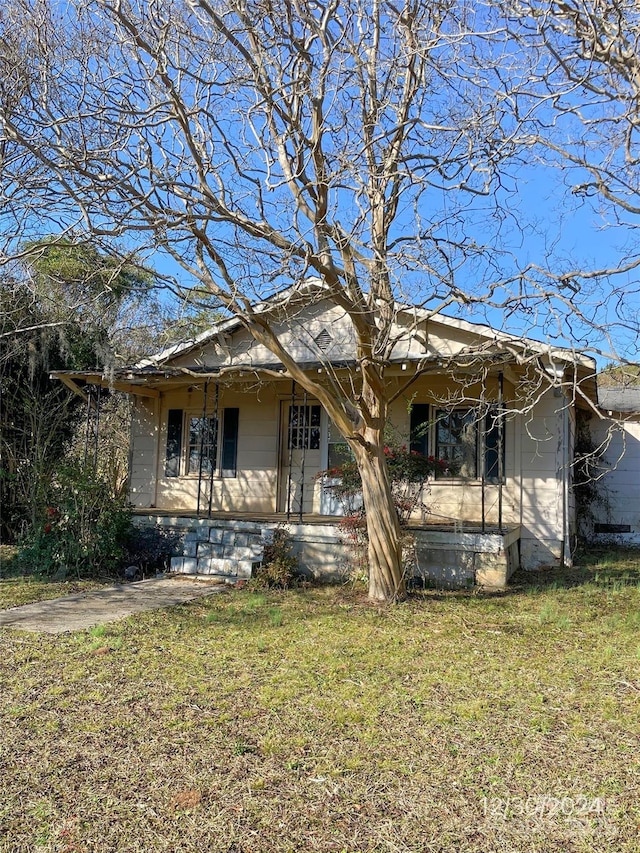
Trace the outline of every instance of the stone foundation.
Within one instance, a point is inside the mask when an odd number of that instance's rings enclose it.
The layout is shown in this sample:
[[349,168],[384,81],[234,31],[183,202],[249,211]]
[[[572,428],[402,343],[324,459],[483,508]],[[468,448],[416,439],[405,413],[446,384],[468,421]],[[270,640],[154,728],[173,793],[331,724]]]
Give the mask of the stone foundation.
[[504,532],[468,533],[452,531],[422,529],[414,531],[416,543],[416,565],[415,576],[430,584],[443,587],[458,588],[477,586],[492,588],[504,588],[513,572],[519,567],[519,527]]
[[[413,575],[425,584],[449,588],[463,588],[477,585],[490,588],[504,588],[513,572],[519,565],[519,543],[520,529],[516,527],[502,532],[464,532],[447,529],[410,529],[409,534],[415,538]],[[186,574],[214,576],[232,580],[250,577],[254,566],[262,560],[264,545],[280,522],[227,518],[200,519],[180,516],[138,515],[134,520],[138,526],[160,526],[182,533],[183,552],[171,559],[171,571]],[[292,546],[302,573],[315,580],[333,582],[342,580],[348,575],[351,546],[342,543],[340,527],[335,523],[300,523],[290,522],[285,525],[292,539]]]

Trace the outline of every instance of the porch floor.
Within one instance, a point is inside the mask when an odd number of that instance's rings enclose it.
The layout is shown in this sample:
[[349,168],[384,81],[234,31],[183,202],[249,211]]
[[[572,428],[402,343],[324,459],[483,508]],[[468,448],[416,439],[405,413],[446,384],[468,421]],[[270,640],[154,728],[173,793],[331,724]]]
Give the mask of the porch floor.
[[[285,523],[319,525],[337,525],[343,516],[308,513],[303,514],[295,513],[267,512],[214,511],[207,513],[178,509],[134,508],[133,512],[134,516],[151,516],[163,518],[181,518],[199,520],[214,520],[257,522],[272,524]],[[407,525],[409,529],[439,532],[502,534],[519,529],[519,525],[513,524],[499,525],[487,522],[483,525],[481,521],[431,520],[411,519]]]

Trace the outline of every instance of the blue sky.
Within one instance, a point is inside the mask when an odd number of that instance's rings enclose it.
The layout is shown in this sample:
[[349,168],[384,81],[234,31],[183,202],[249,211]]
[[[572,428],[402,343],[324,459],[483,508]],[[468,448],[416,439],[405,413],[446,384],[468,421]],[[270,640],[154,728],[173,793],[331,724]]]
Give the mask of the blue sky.
[[[598,269],[615,268],[636,237],[634,225],[613,227],[598,199],[579,199],[561,184],[563,176],[558,170],[535,165],[520,176],[512,202],[519,209],[514,211],[514,218],[522,228],[520,234],[513,224],[506,229],[504,243],[515,255],[515,263],[523,267],[531,263],[563,272],[579,268],[586,271]],[[579,294],[574,298],[577,306],[590,320],[596,318],[596,309],[609,321],[612,338],[611,343],[575,323],[565,336],[555,335],[556,325],[552,323],[545,329],[541,318],[537,318],[532,329],[532,318],[513,315],[506,320],[504,314],[480,304],[461,314],[470,321],[487,322],[506,331],[525,334],[557,345],[570,346],[577,341],[581,349],[593,348],[600,367],[607,363],[609,353],[613,358],[612,343],[619,355],[632,361],[638,359],[638,339],[635,330],[621,327],[612,305],[605,311],[598,303],[610,295],[616,286],[624,292],[624,303],[627,313],[640,315],[640,300],[638,294],[640,271],[618,275],[587,295]],[[188,280],[185,273],[173,259],[156,252],[151,261],[157,269],[167,273],[186,284]],[[450,307],[445,313],[456,313]],[[595,350],[601,350],[604,354],[599,356]]]

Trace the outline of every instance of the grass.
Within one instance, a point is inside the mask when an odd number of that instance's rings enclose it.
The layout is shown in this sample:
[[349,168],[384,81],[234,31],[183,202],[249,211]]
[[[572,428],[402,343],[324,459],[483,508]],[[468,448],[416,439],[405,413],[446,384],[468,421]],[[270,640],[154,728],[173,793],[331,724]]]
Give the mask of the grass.
[[[576,570],[517,577],[508,592],[492,595],[427,591],[394,608],[369,606],[360,591],[332,588],[276,593],[239,590],[87,631],[52,637],[5,630],[0,632],[0,765],[4,789],[0,805],[1,853],[108,853],[205,850],[222,853],[326,851],[403,853],[601,851],[629,853],[640,850],[640,714],[640,554],[593,554]],[[11,581],[4,579],[3,600],[11,601]],[[16,604],[24,593],[18,580],[13,581]]]
[[82,592],[113,583],[114,579],[104,579],[100,580],[95,578],[66,580],[56,580],[36,574],[24,576],[16,576],[12,570],[11,563],[18,550],[15,546],[0,545],[0,609],[4,609],[43,600],[51,599],[70,594]]

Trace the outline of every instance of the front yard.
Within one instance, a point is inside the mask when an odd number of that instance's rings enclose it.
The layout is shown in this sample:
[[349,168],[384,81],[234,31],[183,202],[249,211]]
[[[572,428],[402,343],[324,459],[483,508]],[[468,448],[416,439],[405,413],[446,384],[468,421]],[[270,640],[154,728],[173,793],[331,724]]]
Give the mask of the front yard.
[[[372,608],[356,590],[331,588],[275,593],[239,590],[80,633],[52,637],[5,630],[0,633],[0,754],[3,794],[0,804],[0,850],[4,853],[124,853],[128,851],[267,853],[274,851],[419,851],[432,852],[638,851],[640,843],[640,554],[610,556],[603,552],[580,571],[523,578],[503,595],[425,591],[398,607]],[[0,579],[2,607],[47,594],[47,584]]]

